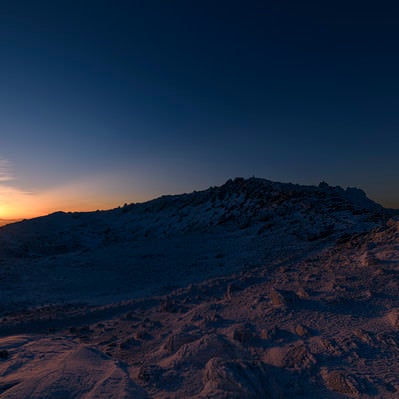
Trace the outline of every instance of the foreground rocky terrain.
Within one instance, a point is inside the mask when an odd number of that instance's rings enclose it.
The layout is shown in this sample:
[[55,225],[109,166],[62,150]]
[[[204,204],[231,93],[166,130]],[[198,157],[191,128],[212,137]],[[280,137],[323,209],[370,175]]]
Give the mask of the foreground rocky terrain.
[[331,187],[323,183],[318,187],[276,183],[254,178],[229,181],[223,186],[179,196],[164,197],[142,204],[132,204],[110,211],[85,214],[56,214],[3,227],[0,231],[0,279],[1,301],[0,346],[0,398],[380,398],[399,397],[399,280],[399,217],[371,201],[360,190]]

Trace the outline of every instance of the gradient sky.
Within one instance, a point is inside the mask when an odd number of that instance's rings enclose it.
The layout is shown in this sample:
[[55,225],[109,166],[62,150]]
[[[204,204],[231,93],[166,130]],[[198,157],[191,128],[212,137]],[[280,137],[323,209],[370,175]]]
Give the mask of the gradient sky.
[[0,217],[29,217],[57,210],[96,210],[148,199],[160,194],[185,192],[222,183],[230,177],[254,175],[274,180],[317,185],[322,179],[333,185],[362,187],[373,200],[399,208],[399,6],[396,2],[318,1],[73,1],[0,1]]

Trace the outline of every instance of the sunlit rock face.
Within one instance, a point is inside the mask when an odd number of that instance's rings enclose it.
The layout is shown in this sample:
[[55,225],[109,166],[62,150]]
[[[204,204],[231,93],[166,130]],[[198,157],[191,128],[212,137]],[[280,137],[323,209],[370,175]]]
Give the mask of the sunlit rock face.
[[105,212],[79,213],[58,213],[0,228],[0,398],[239,398],[345,398],[397,398],[399,390],[398,292],[399,238],[398,216],[368,199],[361,190],[332,187],[323,182],[317,187],[278,183],[256,178],[246,179],[236,178],[219,187],[183,195],[162,197],[146,203],[129,205]]

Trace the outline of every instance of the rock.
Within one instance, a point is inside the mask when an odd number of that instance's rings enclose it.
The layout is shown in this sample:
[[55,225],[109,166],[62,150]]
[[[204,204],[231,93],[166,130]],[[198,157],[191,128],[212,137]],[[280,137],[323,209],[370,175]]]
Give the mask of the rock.
[[323,348],[328,355],[333,356],[342,356],[343,353],[341,349],[335,340],[331,339],[331,340],[322,338],[320,342]]
[[254,334],[250,326],[251,325],[246,324],[235,328],[233,332],[233,339],[243,344],[248,342],[249,341],[254,338]]
[[268,368],[263,363],[238,360],[233,360],[227,361],[220,358],[212,358],[207,362],[204,372],[204,388],[201,393],[201,397],[212,398],[250,399],[263,398],[272,398],[271,391],[276,388],[275,384],[269,382],[273,377],[268,372]]
[[222,335],[212,333],[203,336],[199,339],[181,346],[179,350],[175,353],[171,359],[174,368],[179,367],[201,368],[205,367],[205,365],[212,357],[218,357],[228,359],[245,357],[245,352],[240,348],[236,346]]
[[372,253],[368,251],[365,251],[360,257],[360,263],[364,266],[376,266],[380,263],[376,256]]
[[176,351],[182,346],[189,343],[194,341],[200,338],[200,335],[191,333],[179,332],[181,333],[174,334],[170,336],[169,337],[164,347],[168,352],[172,353]]
[[301,287],[297,290],[296,294],[298,298],[303,299],[310,299],[310,296],[308,292],[302,287]]
[[301,370],[305,368],[309,368],[315,364],[316,364],[316,360],[314,356],[310,353],[306,346],[302,344],[295,346],[287,352],[283,360],[283,366],[286,368],[290,368],[294,369]]
[[327,387],[332,390],[352,397],[358,397],[360,394],[359,384],[355,378],[349,374],[343,371],[339,370],[327,371],[329,370],[322,370],[322,376],[324,380]]
[[273,288],[270,293],[270,297],[271,303],[275,306],[286,306],[287,304],[283,295],[277,290]]
[[309,328],[301,324],[298,324],[295,328],[295,332],[298,336],[303,337],[307,337],[311,335]]
[[371,335],[367,332],[365,330],[359,329],[355,329],[353,332],[353,334],[357,337],[363,342],[369,345],[372,345],[373,343],[373,339]]
[[287,307],[288,305],[292,305],[296,303],[298,299],[297,295],[292,291],[283,290],[279,290],[274,288],[272,288],[270,294],[270,299],[273,305],[276,306]]
[[162,374],[162,370],[163,371],[161,367],[157,365],[143,365],[139,370],[138,377],[140,380],[146,383],[153,383],[157,382],[160,378]]
[[387,313],[386,318],[386,319],[393,328],[398,329],[399,327],[399,310],[398,308],[394,308]]
[[275,326],[269,329],[262,329],[260,334],[262,339],[269,340],[273,340],[279,337],[280,331],[278,327]]

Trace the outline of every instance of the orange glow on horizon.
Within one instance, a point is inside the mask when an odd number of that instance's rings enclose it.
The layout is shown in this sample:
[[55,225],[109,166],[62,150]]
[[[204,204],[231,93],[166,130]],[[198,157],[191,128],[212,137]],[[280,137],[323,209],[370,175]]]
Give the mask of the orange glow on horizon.
[[28,219],[46,215],[57,211],[72,212],[85,212],[94,211],[98,209],[109,209],[117,207],[119,203],[104,201],[98,201],[91,203],[82,203],[82,201],[66,201],[60,198],[58,199],[51,197],[46,200],[40,194],[39,198],[35,198],[35,196],[29,199],[23,199],[20,201],[16,202],[14,206],[8,206],[6,205],[0,206],[0,219],[9,219],[13,220],[18,219]]
[[88,200],[86,201],[78,197],[72,193],[68,196],[62,195],[59,196],[54,193],[43,193],[39,194],[28,194],[14,195],[12,203],[7,203],[0,206],[0,219],[27,219],[45,215],[58,211],[73,212],[77,211],[79,212],[94,211],[98,209],[108,209],[116,207],[119,205],[116,201],[96,199]]
[[32,192],[24,191],[15,187],[0,184],[0,219],[26,219],[46,215],[57,211],[72,212],[84,212],[107,209],[111,209],[127,203],[149,200],[151,195],[132,193],[132,187],[130,184],[123,193],[117,187],[113,186],[113,181],[104,176],[96,178],[84,179],[78,181],[72,182],[39,192]]

